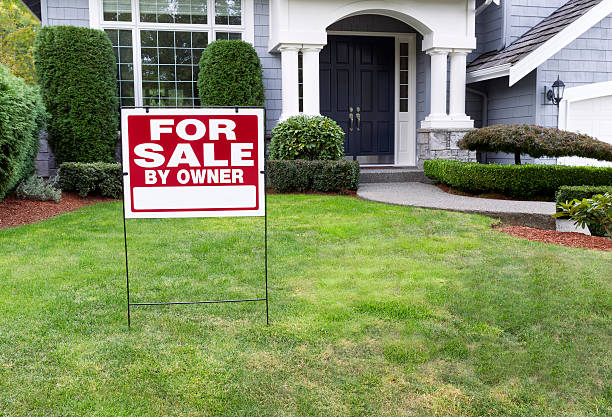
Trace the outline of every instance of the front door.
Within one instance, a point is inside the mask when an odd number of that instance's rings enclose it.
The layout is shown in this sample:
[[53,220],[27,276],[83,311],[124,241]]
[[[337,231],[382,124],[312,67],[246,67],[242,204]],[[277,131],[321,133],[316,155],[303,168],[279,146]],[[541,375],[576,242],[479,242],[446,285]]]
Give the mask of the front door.
[[345,152],[348,157],[366,164],[392,164],[394,160],[394,144],[395,140],[394,125],[395,116],[394,93],[395,39],[391,37],[347,36],[330,36],[327,44],[320,54],[320,105],[322,114],[335,120],[345,130]]

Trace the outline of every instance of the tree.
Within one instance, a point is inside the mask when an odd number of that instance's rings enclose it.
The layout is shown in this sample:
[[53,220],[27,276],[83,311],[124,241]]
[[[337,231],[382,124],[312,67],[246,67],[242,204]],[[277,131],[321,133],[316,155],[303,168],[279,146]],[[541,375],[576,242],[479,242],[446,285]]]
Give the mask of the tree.
[[467,133],[458,143],[459,148],[482,152],[502,152],[514,154],[516,164],[521,165],[521,154],[527,154],[535,158],[544,156],[553,157],[576,156],[606,161],[612,161],[612,145],[602,142],[587,135],[539,126],[522,124],[496,125],[473,130]]
[[35,38],[37,31],[40,27],[40,23],[27,7],[19,0],[0,0],[0,63],[6,66],[14,74],[22,78],[27,82],[31,84],[36,82],[34,67],[33,51]]

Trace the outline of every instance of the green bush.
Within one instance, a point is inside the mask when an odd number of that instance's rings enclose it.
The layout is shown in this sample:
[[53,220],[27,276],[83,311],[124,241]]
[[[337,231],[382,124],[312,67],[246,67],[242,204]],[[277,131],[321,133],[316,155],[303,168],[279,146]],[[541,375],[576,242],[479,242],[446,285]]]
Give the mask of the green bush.
[[602,235],[612,238],[612,193],[596,194],[590,198],[585,198],[581,200],[575,199],[569,202],[562,202],[557,204],[557,212],[553,217],[557,218],[568,217],[577,225],[581,227],[589,227],[589,231],[593,228],[602,231]]
[[592,167],[581,167],[550,165],[500,165],[494,164],[488,165],[447,160],[432,160],[425,161],[424,168],[425,174],[430,178],[457,189],[474,194],[489,193],[499,193],[510,197],[523,199],[544,198],[553,200],[559,187],[566,185],[582,185],[586,184],[598,186],[612,184],[612,168]]
[[63,163],[58,170],[58,184],[63,191],[71,191],[76,192],[82,197],[86,197],[91,194],[98,194],[107,197],[118,199],[122,197],[122,193],[123,173],[121,164],[115,163],[77,163],[71,162],[69,163]]
[[58,162],[94,162],[101,161],[110,162],[114,160],[115,147],[118,139],[118,107],[116,69],[112,45],[108,37],[103,31],[79,27],[63,26],[41,27],[36,40],[35,51],[36,70],[44,102],[51,117],[48,128],[49,142]]
[[205,106],[263,106],[265,100],[262,69],[259,58],[253,46],[244,41],[236,40],[218,40],[207,46],[202,55],[199,64],[200,70],[197,82],[201,104]]
[[520,154],[527,154],[535,158],[546,156],[553,157],[576,156],[607,161],[612,161],[612,145],[595,139],[587,135],[565,131],[554,128],[547,128],[539,126],[522,124],[497,125],[471,130],[457,144],[462,149],[484,152],[502,152],[515,154],[515,162],[520,165]]
[[[602,186],[598,187],[590,186],[561,186],[556,194],[556,199],[557,205],[570,202],[574,200],[580,200],[589,199],[597,195],[602,195],[606,193],[612,194],[612,186]],[[605,229],[596,223],[589,223],[588,227],[592,235],[597,236],[606,236]],[[558,213],[560,210],[559,206],[557,206]]]
[[314,191],[321,192],[343,193],[349,191],[357,191],[359,184],[360,168],[357,162],[342,160],[337,161],[321,160],[268,160],[266,166],[268,185],[277,192],[281,193]]
[[335,121],[327,117],[299,115],[291,117],[277,125],[272,131],[272,137],[269,148],[270,158],[281,160],[295,160],[299,159],[314,160],[338,160],[344,158],[344,138],[345,134]]
[[15,192],[17,197],[22,199],[46,201],[52,200],[57,203],[61,200],[61,191],[56,186],[55,180],[47,181],[40,177],[34,175],[29,178],[18,185]]
[[45,111],[37,88],[26,84],[22,79],[15,76],[4,66],[0,64],[0,199],[4,198],[7,192],[12,190],[20,182],[27,178],[35,172],[34,162],[39,148],[39,135],[45,121]]

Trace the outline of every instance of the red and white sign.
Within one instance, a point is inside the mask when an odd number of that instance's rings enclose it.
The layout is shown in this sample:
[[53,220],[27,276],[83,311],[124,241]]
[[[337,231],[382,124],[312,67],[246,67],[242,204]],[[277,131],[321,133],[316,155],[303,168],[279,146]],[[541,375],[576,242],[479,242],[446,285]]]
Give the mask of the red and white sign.
[[122,109],[122,142],[124,178],[125,218],[233,217],[250,216],[261,216],[265,215],[264,152],[264,109],[241,109],[237,112],[233,109],[187,109],[159,108],[155,109]]

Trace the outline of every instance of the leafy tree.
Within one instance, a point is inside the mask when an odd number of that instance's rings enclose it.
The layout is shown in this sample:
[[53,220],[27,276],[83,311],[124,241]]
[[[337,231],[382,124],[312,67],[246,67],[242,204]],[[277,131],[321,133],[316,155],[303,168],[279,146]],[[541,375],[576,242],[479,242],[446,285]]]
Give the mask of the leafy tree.
[[35,37],[40,25],[36,18],[20,0],[0,0],[0,63],[6,66],[14,74],[22,78],[27,82],[31,84],[36,83],[33,54]]

